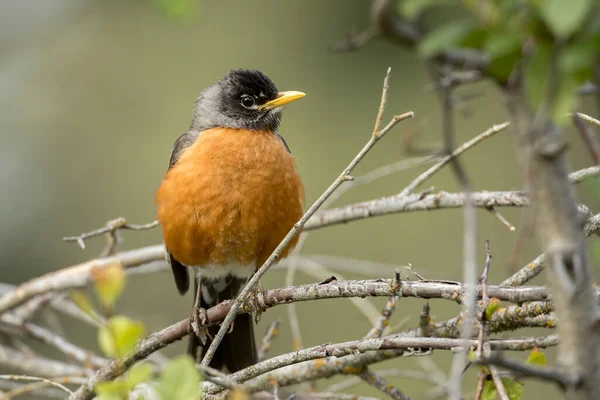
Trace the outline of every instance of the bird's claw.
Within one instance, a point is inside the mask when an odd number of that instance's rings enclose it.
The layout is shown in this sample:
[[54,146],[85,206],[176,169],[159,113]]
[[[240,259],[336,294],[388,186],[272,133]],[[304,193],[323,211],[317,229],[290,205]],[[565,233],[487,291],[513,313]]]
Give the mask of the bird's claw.
[[194,308],[190,317],[190,324],[191,330],[199,339],[203,345],[205,345],[209,336],[208,332],[208,328],[207,324],[208,320],[206,309],[199,307],[201,308]]
[[266,309],[264,297],[263,295],[264,291],[262,287],[259,282],[256,289],[249,294],[244,302],[243,307],[244,310],[249,313],[254,310],[254,318],[256,325],[260,321],[263,313]]

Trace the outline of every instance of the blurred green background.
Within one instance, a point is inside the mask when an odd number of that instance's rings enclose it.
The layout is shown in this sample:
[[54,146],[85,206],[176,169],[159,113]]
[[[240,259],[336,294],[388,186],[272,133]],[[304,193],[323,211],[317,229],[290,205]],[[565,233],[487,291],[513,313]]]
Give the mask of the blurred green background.
[[[60,238],[102,226],[107,220],[120,216],[135,224],[155,219],[154,195],[164,175],[172,143],[189,126],[193,102],[199,91],[236,67],[258,68],[271,77],[281,90],[302,90],[308,96],[285,109],[281,131],[294,153],[307,190],[307,204],[315,200],[368,139],[379,104],[382,81],[387,67],[392,67],[392,83],[386,116],[413,110],[417,118],[402,123],[359,164],[356,175],[410,156],[402,149],[405,135],[417,134],[421,145],[438,145],[440,137],[439,100],[429,89],[423,63],[415,54],[379,40],[354,53],[331,54],[327,47],[353,28],[362,29],[369,25],[369,0],[265,0],[257,1],[209,0],[167,9],[162,2],[60,0],[37,2],[6,0],[0,3],[0,249],[3,254],[0,281],[16,283],[95,257],[105,242],[100,238],[90,241],[85,252]],[[303,253],[327,254],[399,265],[410,263],[426,278],[462,280],[462,212],[458,210],[388,216],[312,232]],[[141,319],[152,332],[189,315],[192,297],[179,297],[169,273],[131,278],[118,310]],[[369,323],[346,299],[298,304],[305,346],[360,338],[368,331]],[[520,189],[522,183],[508,131],[482,143],[462,158],[477,191]],[[459,94],[482,96],[467,104],[467,112],[457,112],[456,133],[460,143],[506,119],[500,94],[486,83],[460,89]],[[479,210],[479,258],[483,266],[483,241],[489,237],[494,257],[490,283],[498,283],[510,273],[508,267],[519,232],[511,233],[487,212]],[[413,169],[353,190],[337,201],[337,205],[398,193],[419,171]],[[256,331],[259,338],[273,319],[282,318],[281,335],[275,342],[272,355],[292,350],[286,311],[284,306],[267,311]],[[566,130],[572,170],[591,165],[591,161],[574,130]],[[124,232],[122,250],[158,243],[161,234],[157,229],[146,232]],[[69,338],[82,346],[96,346],[94,329],[64,319]],[[402,299],[392,322],[411,316],[407,327],[416,327],[423,300]],[[444,300],[431,302],[435,322],[455,315],[460,307]],[[428,183],[438,190],[459,190],[449,168]],[[524,398],[559,396],[552,388],[527,383]],[[285,272],[275,269],[262,281],[266,289],[283,285]],[[579,188],[580,198],[594,211],[600,207],[588,184]],[[415,398],[428,385],[399,379],[400,387]],[[533,240],[526,240],[520,265],[539,254]],[[387,361],[383,366],[419,369],[415,359]],[[500,210],[519,228],[522,210]],[[438,353],[433,357],[444,371],[449,371],[449,355]],[[596,105],[586,99],[579,109],[598,117]],[[164,351],[169,356],[184,351],[182,341]],[[353,392],[381,396],[375,390],[362,386]],[[474,373],[465,378],[465,387],[475,389]],[[381,309],[386,299],[366,299]],[[298,283],[316,280],[299,273]],[[360,277],[344,273],[345,278]]]

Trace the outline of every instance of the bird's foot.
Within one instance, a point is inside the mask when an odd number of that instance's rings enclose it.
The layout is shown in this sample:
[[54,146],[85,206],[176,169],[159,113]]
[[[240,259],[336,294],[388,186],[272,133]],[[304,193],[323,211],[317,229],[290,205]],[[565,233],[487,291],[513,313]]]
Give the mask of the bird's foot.
[[244,310],[249,313],[253,311],[255,312],[254,316],[255,324],[259,322],[262,316],[262,314],[266,309],[265,301],[263,293],[264,293],[264,289],[262,287],[259,283],[255,289],[249,293],[243,305]]
[[190,317],[190,334],[193,332],[199,339],[202,344],[205,345],[208,337],[209,337],[207,323],[208,321],[207,310],[201,307],[197,307],[199,308],[194,308]]

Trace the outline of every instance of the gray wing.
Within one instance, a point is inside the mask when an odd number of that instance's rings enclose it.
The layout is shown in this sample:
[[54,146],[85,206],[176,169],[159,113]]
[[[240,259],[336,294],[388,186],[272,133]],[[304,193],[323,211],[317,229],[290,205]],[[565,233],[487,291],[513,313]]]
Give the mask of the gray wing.
[[[166,258],[171,267],[174,279],[178,290],[181,295],[185,294],[189,290],[190,282],[189,273],[187,267],[183,265],[175,259],[166,247]],[[179,137],[174,144],[170,157],[168,170],[169,169],[174,166],[184,151],[196,141],[200,134],[200,132],[188,131]]]

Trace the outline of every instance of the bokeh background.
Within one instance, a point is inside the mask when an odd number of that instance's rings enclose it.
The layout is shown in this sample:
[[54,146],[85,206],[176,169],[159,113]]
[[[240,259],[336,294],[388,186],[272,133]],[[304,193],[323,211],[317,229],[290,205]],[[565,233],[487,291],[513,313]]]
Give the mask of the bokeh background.
[[[315,200],[368,139],[379,102],[382,81],[387,67],[392,67],[392,84],[385,121],[394,114],[414,110],[417,118],[402,123],[360,163],[355,175],[411,156],[403,149],[406,135],[418,135],[420,146],[438,145],[440,137],[439,103],[434,92],[430,91],[422,60],[413,53],[382,41],[375,41],[355,53],[333,54],[327,50],[332,42],[344,38],[348,31],[369,26],[369,0],[265,0],[257,1],[213,0],[181,2],[57,0],[41,2],[0,1],[0,281],[16,284],[36,276],[93,258],[99,253],[104,243],[100,237],[89,242],[86,251],[60,238],[102,226],[107,220],[120,216],[135,224],[155,219],[154,195],[164,174],[173,142],[189,126],[193,102],[199,91],[236,67],[258,68],[268,74],[282,90],[306,91],[306,98],[286,108],[281,130],[292,150],[307,189],[307,204]],[[462,275],[462,212],[458,210],[386,216],[312,232],[303,250],[305,254],[326,254],[397,265],[411,264],[426,278],[460,280]],[[169,273],[130,278],[118,311],[140,318],[152,332],[189,315],[192,296],[179,297]],[[346,299],[298,304],[305,346],[360,338],[369,330],[369,323]],[[479,145],[462,158],[476,190],[520,189],[522,182],[507,131]],[[485,83],[461,89],[460,95],[478,95],[456,119],[457,142],[468,139],[507,118],[498,92]],[[509,266],[519,231],[511,233],[487,212],[478,211],[480,260],[483,267],[483,242],[490,238],[494,259],[489,282],[498,283],[510,273]],[[337,201],[338,205],[397,193],[423,168],[400,173],[351,191]],[[282,318],[281,335],[275,342],[272,355],[292,350],[286,311],[284,306],[268,310],[256,331],[259,338],[273,319]],[[566,130],[572,170],[591,165],[591,160],[574,131]],[[161,233],[156,229],[145,232],[123,232],[122,250],[159,243]],[[95,330],[81,324],[64,319],[69,338],[80,345],[96,348]],[[407,327],[416,327],[423,300],[402,299],[392,322],[410,316]],[[455,315],[460,307],[447,301],[432,301],[432,314],[437,322]],[[449,168],[428,183],[438,190],[459,190]],[[558,398],[554,389],[527,383],[524,398]],[[580,199],[595,211],[600,207],[591,184],[579,186]],[[262,281],[266,288],[283,286],[285,272],[275,269]],[[394,382],[412,396],[429,386],[425,384],[400,379]],[[530,239],[525,242],[521,265],[538,255],[537,245]],[[379,367],[419,368],[413,358],[388,361]],[[438,353],[433,358],[445,372],[449,370],[449,355]],[[501,210],[519,228],[522,210]],[[580,110],[597,116],[595,105],[585,99]],[[165,354],[176,355],[184,350],[183,342],[166,349]],[[354,393],[381,396],[375,390],[361,385]],[[475,389],[474,373],[465,380],[465,386]],[[381,308],[386,299],[366,299]],[[316,280],[300,273],[298,283]],[[343,272],[345,278],[360,277]]]

